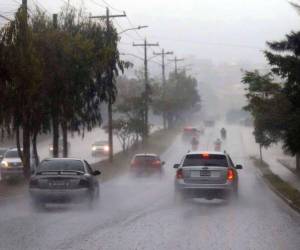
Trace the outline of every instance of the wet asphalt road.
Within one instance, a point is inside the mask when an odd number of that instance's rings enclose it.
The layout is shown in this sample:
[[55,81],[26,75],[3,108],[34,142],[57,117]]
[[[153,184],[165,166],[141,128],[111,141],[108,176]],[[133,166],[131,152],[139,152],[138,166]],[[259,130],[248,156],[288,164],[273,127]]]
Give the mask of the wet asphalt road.
[[[180,135],[161,158],[167,162],[165,169],[165,175],[163,179],[142,178],[134,179],[126,176],[101,184],[101,199],[92,211],[80,206],[50,206],[47,210],[37,213],[31,210],[26,196],[0,202],[0,249],[91,249],[133,250],[138,249],[194,249],[266,249],[295,250],[300,249],[300,217],[268,189],[259,176],[249,160],[247,149],[249,145],[244,140],[242,128],[232,126],[227,129],[229,137],[223,146],[231,155],[235,163],[240,163],[244,165],[244,169],[240,171],[240,195],[238,201],[227,204],[218,200],[208,201],[201,199],[195,199],[179,204],[174,201],[173,182],[174,171],[172,165],[178,162],[190,146],[181,143]],[[219,126],[214,129],[207,129],[201,140],[201,149],[212,149],[213,142],[218,136]]]

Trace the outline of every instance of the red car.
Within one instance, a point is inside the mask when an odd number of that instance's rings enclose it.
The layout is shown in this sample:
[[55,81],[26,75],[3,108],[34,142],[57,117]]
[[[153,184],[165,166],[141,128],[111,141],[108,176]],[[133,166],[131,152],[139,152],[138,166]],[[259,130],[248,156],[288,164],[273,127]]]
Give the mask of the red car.
[[163,175],[163,166],[165,162],[160,160],[159,156],[155,154],[149,154],[146,153],[142,154],[136,154],[133,158],[131,162],[131,173],[137,176],[147,175],[158,174],[161,176]]

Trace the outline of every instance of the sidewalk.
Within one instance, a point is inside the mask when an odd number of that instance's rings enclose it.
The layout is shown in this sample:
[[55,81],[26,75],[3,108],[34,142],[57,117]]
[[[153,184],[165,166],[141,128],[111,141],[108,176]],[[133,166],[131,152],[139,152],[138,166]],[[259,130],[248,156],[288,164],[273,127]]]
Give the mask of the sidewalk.
[[[289,169],[281,163],[288,164],[291,168],[295,166],[295,159],[292,157],[285,154],[282,149],[280,144],[276,144],[278,145],[274,145],[267,149],[263,149],[263,160],[269,164],[270,169],[273,173],[277,175],[283,180],[288,183],[300,192],[300,177],[294,173]],[[254,137],[252,134],[252,128],[241,128],[243,139],[246,143],[247,148],[247,152],[250,156],[254,156],[259,158],[259,148],[255,141]]]

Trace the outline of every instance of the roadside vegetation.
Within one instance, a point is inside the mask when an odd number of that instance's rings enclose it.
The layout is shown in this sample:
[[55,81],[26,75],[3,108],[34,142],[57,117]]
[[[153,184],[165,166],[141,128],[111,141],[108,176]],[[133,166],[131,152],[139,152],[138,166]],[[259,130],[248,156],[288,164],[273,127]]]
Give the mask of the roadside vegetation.
[[292,187],[289,183],[282,180],[279,176],[275,174],[270,170],[269,166],[266,162],[262,161],[261,160],[254,157],[251,157],[256,167],[258,167],[262,174],[262,176],[276,193],[282,198],[293,208],[299,212],[300,212],[300,192],[296,189]]
[[[283,142],[283,149],[288,153],[296,157],[296,170],[300,172],[300,84],[299,72],[300,64],[300,31],[295,32],[291,31],[284,39],[280,41],[267,42],[269,49],[264,53],[271,69],[271,72],[245,71],[242,81],[246,86],[248,104],[244,109],[250,111],[254,119],[254,134],[256,141],[260,146],[260,156],[262,162],[262,147],[266,148],[275,143],[279,142]],[[300,10],[300,5],[293,4],[298,11]]]
[[[61,136],[63,143],[63,156],[68,157],[68,134],[77,133],[83,136],[86,130],[91,130],[102,125],[103,117],[102,107],[109,102],[114,104],[114,111],[113,131],[119,139],[124,152],[143,138],[149,128],[149,123],[145,124],[145,111],[148,104],[159,115],[166,111],[168,115],[168,125],[171,127],[183,120],[183,113],[187,111],[191,112],[200,109],[200,97],[197,91],[197,80],[183,72],[177,74],[171,73],[170,78],[167,82],[166,96],[161,96],[162,82],[153,80],[147,88],[148,101],[145,105],[145,94],[144,80],[141,76],[134,79],[119,78],[121,74],[128,68],[134,66],[130,62],[122,60],[118,49],[119,35],[111,22],[109,30],[104,22],[95,22],[82,10],[78,10],[67,4],[62,9],[60,13],[52,17],[38,8],[27,15],[27,10],[23,5],[19,8],[13,19],[0,29],[0,89],[2,104],[0,108],[0,127],[2,139],[8,136],[16,137],[16,143],[24,168],[24,174],[27,179],[30,175],[30,159],[34,158],[36,166],[39,161],[37,145],[37,137],[43,134],[51,134],[53,142],[53,157],[59,157],[59,140]],[[178,96],[179,87],[182,94]]]

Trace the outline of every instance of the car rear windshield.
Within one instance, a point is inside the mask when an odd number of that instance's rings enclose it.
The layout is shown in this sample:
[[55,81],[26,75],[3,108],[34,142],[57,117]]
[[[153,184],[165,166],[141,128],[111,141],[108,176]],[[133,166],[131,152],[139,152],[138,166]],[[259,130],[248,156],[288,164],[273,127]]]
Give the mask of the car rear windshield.
[[5,158],[19,158],[19,156],[18,151],[14,150],[10,151],[7,151],[5,155]]
[[44,160],[40,165],[38,169],[38,172],[57,171],[77,171],[84,172],[84,167],[83,163],[79,160]]
[[145,155],[140,155],[142,156],[137,156],[135,157],[135,161],[153,161],[158,160],[158,157],[157,156]]
[[225,155],[209,154],[211,155],[196,154],[192,154],[186,156],[183,162],[183,167],[192,166],[213,166],[228,167],[228,163]]

